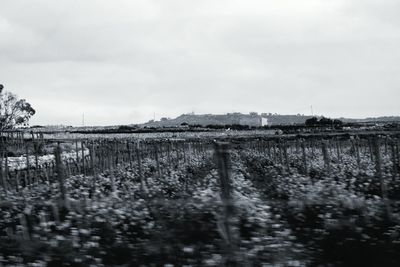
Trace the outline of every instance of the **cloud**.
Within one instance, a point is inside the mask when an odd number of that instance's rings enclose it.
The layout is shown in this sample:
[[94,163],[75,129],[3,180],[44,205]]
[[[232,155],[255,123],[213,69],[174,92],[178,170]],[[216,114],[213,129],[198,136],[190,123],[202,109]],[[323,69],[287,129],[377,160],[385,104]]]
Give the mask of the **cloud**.
[[288,0],[278,1],[245,0],[200,1],[178,0],[163,1],[149,0],[136,1],[126,0],[111,1],[101,0],[92,1],[2,0],[0,4],[0,80],[8,89],[29,100],[38,111],[32,123],[43,124],[51,123],[80,124],[82,112],[94,125],[142,122],[156,116],[174,116],[191,111],[208,113],[215,112],[250,111],[292,113],[309,113],[309,107],[312,103],[317,111],[328,116],[361,117],[383,115],[399,115],[400,108],[395,100],[399,95],[398,85],[400,33],[398,29],[400,20],[396,15],[399,5],[396,1],[349,0],[327,1],[319,0],[301,1]]

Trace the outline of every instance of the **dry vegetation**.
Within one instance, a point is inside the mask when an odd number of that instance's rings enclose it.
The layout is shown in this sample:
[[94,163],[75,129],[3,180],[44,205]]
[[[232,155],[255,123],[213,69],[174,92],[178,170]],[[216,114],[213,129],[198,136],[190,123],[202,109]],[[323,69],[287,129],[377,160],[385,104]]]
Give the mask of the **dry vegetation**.
[[334,139],[284,140],[249,139],[232,140],[231,144],[215,144],[205,138],[188,141],[155,140],[145,142],[134,139],[64,141],[64,144],[45,144],[55,148],[55,157],[50,157],[48,166],[35,162],[35,150],[31,151],[30,168],[6,172],[3,163],[0,211],[0,265],[61,266],[233,266],[398,266],[400,245],[400,216],[399,203],[400,193],[399,138],[370,136],[364,139]]

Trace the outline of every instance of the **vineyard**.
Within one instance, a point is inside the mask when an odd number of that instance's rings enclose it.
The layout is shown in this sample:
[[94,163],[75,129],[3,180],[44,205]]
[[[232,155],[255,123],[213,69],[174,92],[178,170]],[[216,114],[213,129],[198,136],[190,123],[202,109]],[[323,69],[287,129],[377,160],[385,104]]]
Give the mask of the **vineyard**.
[[303,138],[284,136],[209,136],[133,138],[126,136],[119,138],[102,137],[90,138],[46,138],[40,135],[27,138],[11,136],[3,137],[0,176],[0,266],[400,266],[400,138],[397,134],[379,135],[369,134],[357,136],[324,136]]

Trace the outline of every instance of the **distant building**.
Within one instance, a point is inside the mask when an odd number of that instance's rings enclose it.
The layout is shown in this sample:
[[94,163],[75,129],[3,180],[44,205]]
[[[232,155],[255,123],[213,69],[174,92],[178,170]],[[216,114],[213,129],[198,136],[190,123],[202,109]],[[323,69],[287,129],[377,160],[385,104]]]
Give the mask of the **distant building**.
[[268,118],[262,117],[261,120],[261,126],[267,126],[268,124]]

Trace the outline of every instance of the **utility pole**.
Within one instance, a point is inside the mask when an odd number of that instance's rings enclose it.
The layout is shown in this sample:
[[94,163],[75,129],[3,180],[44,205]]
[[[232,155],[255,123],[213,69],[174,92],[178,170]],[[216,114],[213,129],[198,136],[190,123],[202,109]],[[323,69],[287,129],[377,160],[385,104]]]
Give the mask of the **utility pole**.
[[82,125],[84,128],[85,124],[85,115],[83,112],[82,117]]
[[314,116],[313,107],[311,104],[311,115]]

